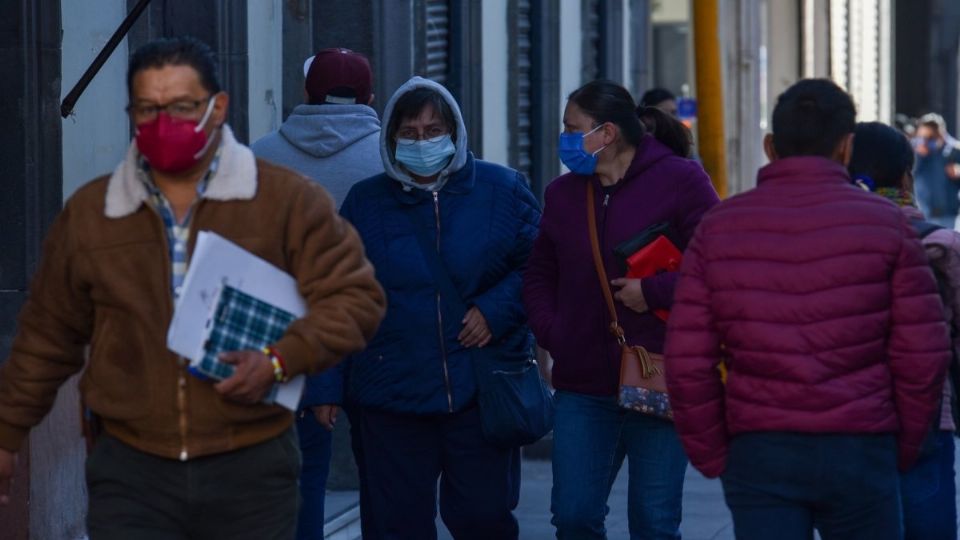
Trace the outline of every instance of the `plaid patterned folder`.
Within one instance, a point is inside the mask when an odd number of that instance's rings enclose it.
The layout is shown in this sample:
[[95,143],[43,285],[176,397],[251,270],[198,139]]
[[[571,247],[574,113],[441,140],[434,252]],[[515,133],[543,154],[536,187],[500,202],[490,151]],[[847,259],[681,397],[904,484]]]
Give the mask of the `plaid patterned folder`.
[[[234,367],[219,361],[217,357],[219,353],[246,350],[259,350],[279,339],[296,317],[290,313],[224,284],[217,301],[208,335],[204,345],[204,357],[190,369],[198,376],[219,380],[225,379],[233,374]],[[276,384],[264,401],[273,403],[277,390]]]

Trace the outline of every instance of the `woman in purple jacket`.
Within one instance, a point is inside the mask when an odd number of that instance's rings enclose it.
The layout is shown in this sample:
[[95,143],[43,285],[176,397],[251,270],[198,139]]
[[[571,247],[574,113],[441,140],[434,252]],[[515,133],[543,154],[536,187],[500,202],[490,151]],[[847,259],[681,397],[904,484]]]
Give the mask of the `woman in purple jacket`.
[[571,171],[554,180],[547,189],[541,227],[530,258],[524,280],[523,294],[530,324],[541,346],[554,358],[553,383],[557,390],[553,456],[552,520],[560,539],[605,539],[606,501],[613,481],[625,457],[629,459],[628,515],[631,538],[679,538],[682,486],[687,461],[671,422],[619,408],[617,400],[621,350],[615,337],[608,331],[609,317],[593,262],[587,222],[586,195],[589,183],[595,188],[598,235],[607,276],[614,288],[618,317],[630,344],[641,345],[654,354],[663,352],[665,325],[652,311],[670,308],[677,274],[669,271],[646,279],[625,279],[612,249],[655,224],[668,223],[683,250],[704,213],[719,200],[700,164],[680,156],[648,132],[638,118],[631,95],[622,87],[609,81],[594,81],[573,92],[568,98],[560,141],[560,158]]

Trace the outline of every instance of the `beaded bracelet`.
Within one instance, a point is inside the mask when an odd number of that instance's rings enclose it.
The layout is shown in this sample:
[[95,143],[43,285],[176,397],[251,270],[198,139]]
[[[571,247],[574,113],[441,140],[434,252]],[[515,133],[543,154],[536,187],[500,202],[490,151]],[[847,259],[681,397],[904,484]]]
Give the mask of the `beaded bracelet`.
[[283,359],[273,347],[267,346],[262,349],[263,353],[268,356],[273,367],[274,374],[276,382],[286,382],[287,378],[287,373]]

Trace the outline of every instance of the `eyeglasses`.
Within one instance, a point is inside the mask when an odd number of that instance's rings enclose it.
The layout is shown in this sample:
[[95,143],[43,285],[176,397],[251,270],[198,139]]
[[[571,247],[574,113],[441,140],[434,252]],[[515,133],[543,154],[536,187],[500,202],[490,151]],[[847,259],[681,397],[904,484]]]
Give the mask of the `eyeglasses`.
[[135,119],[141,121],[150,121],[156,118],[160,112],[164,112],[173,118],[180,119],[191,119],[196,117],[202,105],[208,102],[211,96],[197,100],[179,100],[165,105],[161,105],[145,103],[137,103],[131,104],[126,107],[126,111]]
[[396,135],[397,144],[412,144],[420,140],[430,140],[438,138],[448,134],[448,130],[444,127],[440,126],[430,126],[422,133],[415,128],[404,128],[399,130]]

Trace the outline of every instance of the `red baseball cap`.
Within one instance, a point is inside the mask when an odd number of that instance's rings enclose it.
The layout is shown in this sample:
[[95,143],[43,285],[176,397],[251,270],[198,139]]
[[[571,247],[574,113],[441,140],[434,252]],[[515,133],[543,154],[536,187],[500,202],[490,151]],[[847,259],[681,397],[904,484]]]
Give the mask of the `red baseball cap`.
[[312,103],[361,104],[365,105],[369,103],[372,90],[372,72],[368,59],[362,54],[343,48],[328,48],[320,51],[315,55],[307,58],[304,64],[305,87]]

